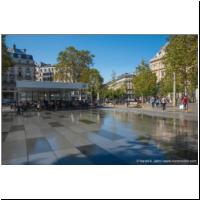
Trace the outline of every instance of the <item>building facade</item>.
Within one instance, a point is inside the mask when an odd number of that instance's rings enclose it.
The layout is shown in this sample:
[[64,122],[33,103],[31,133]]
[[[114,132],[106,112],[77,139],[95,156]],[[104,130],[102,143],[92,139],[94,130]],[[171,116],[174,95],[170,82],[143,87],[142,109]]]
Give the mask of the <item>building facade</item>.
[[134,96],[133,91],[133,80],[132,82],[134,75],[135,74],[126,73],[124,74],[123,74],[117,77],[117,79],[109,82],[107,84],[108,89],[111,89],[116,90],[120,88],[125,88],[126,94],[127,99],[133,99]]
[[150,60],[150,67],[152,71],[153,72],[155,73],[157,78],[157,82],[160,82],[161,80],[165,75],[165,66],[163,62],[163,59],[165,54],[165,50],[166,46],[162,46],[164,47],[161,47],[160,51]]
[[36,81],[53,81],[54,76],[55,72],[55,67],[50,64],[46,64],[42,62],[40,64],[36,64],[35,71],[35,75]]
[[16,99],[16,81],[19,80],[34,80],[35,78],[35,63],[32,55],[27,54],[26,49],[19,49],[15,46],[17,45],[13,45],[13,48],[8,48],[7,50],[11,58],[14,65],[7,70],[7,71],[3,73],[2,78],[2,97],[3,103],[6,102],[12,101],[12,100]]
[[[160,51],[150,60],[150,67],[153,73],[154,72],[156,75],[158,84],[162,79],[163,79],[166,74],[166,68],[163,61],[164,57],[166,52],[165,51],[167,44],[165,46],[161,47]],[[198,100],[198,88],[192,93],[194,93],[193,95],[195,98],[196,103]],[[181,93],[176,93],[176,97],[177,97],[181,98],[184,92],[179,92]],[[173,93],[169,93],[168,95],[168,99],[169,97],[170,101],[172,101],[173,95]],[[172,83],[173,85],[173,80]]]

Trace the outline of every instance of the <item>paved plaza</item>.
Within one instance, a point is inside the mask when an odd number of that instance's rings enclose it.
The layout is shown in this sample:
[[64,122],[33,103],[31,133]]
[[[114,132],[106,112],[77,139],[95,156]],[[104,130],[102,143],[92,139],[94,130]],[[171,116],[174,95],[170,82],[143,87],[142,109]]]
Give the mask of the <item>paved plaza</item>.
[[124,112],[105,110],[98,110],[90,110],[58,111],[26,112],[22,115],[17,115],[13,112],[2,113],[2,164],[26,164],[35,165],[43,164],[72,165],[76,164],[83,165],[99,164],[108,165],[114,165],[118,164],[122,165],[133,164],[177,164],[172,162],[173,159],[180,160],[178,164],[197,164],[197,149],[198,145],[197,122],[177,119],[169,119]]
[[151,104],[143,104],[143,107],[141,108],[134,108],[135,105],[131,105],[127,107],[127,105],[126,104],[118,105],[107,105],[104,107],[111,108],[114,110],[118,110],[128,112],[133,112],[137,114],[143,114],[151,116],[156,116],[169,118],[173,118],[184,119],[189,120],[198,121],[198,103],[191,103],[189,104],[189,108],[187,111],[179,109],[179,105],[175,106],[177,107],[172,106],[172,104],[167,104],[166,109],[163,113],[162,109],[160,105],[158,108],[154,107],[153,109]]

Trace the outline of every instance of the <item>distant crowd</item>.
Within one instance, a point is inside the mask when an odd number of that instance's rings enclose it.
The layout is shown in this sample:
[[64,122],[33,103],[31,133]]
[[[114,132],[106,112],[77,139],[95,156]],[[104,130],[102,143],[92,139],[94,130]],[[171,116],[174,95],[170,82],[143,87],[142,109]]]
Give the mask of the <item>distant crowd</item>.
[[13,104],[10,105],[11,109],[12,110],[13,110],[19,115],[24,115],[22,114],[26,111],[36,111],[40,112],[42,110],[50,110],[54,111],[59,110],[63,110],[69,108],[75,109],[78,108],[87,108],[89,107],[89,103],[85,100],[74,100],[68,101],[60,100],[50,101],[45,100],[41,101],[21,101],[17,103]]
[[[95,101],[93,104],[88,104],[90,103],[86,100],[77,100],[73,99],[69,101],[59,100],[53,100],[49,101],[45,100],[41,101],[21,101],[17,103],[9,105],[11,106],[11,110],[14,110],[18,115],[22,115],[24,111],[36,111],[40,112],[42,110],[50,110],[54,111],[59,110],[64,110],[69,108],[71,109],[75,109],[80,108],[80,109],[92,107],[96,107],[99,103]],[[160,97],[156,96],[156,97],[153,96],[148,99],[150,100],[145,100],[145,102],[149,102],[151,104],[152,108],[161,108],[163,112],[164,111],[166,110],[168,102],[169,103],[170,103],[170,99],[169,98],[164,96]],[[179,108],[186,111],[188,110],[189,98],[187,95],[183,95],[181,99],[178,100]],[[136,104],[141,104],[141,99],[137,99],[134,101],[138,103]],[[127,101],[127,107],[130,102]],[[118,102],[111,102],[116,104]]]
[[[150,98],[150,102],[152,106],[152,108],[156,108],[154,107],[158,108],[161,107],[163,111],[166,110],[166,106],[170,101],[168,97],[164,97],[165,96],[161,97],[152,97]],[[186,111],[188,110],[189,99],[188,95],[183,95],[181,99],[179,99],[179,108],[183,110],[187,110]]]

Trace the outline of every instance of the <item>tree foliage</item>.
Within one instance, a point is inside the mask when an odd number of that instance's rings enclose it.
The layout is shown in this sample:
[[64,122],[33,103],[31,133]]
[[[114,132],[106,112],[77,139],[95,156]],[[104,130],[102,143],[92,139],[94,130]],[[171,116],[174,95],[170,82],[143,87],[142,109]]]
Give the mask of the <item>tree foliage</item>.
[[94,56],[89,51],[85,50],[78,50],[74,47],[70,46],[63,51],[59,53],[57,60],[59,62],[55,65],[56,67],[56,72],[54,76],[54,80],[58,81],[71,82],[80,82],[87,83],[88,85],[88,89],[92,94],[93,97],[97,97],[97,93],[99,93],[101,89],[103,81],[103,79],[98,70],[94,68],[90,68],[93,64],[93,60]]
[[113,100],[115,99],[120,100],[118,99],[123,99],[125,97],[126,93],[125,87],[123,86],[119,88],[114,90],[115,89],[107,89],[109,88],[105,85],[104,85],[101,90],[101,94],[100,92],[102,98],[105,99]]
[[[167,46],[166,47],[166,53],[164,59],[164,63],[166,67],[166,77],[163,81],[163,85],[169,85],[171,82],[171,86],[173,84],[172,80],[173,74],[174,71],[176,75],[176,84],[178,89],[187,92],[191,91],[197,88],[198,82],[198,36],[196,35],[174,35],[169,38],[169,42]],[[169,88],[168,92],[172,91]]]
[[99,93],[102,87],[103,79],[98,70],[94,68],[90,68],[86,67],[82,70],[80,77],[80,82],[87,83],[88,85],[89,90],[92,94],[95,98],[98,92]]
[[[172,76],[174,75],[166,73],[165,77],[158,83],[158,94],[162,96],[165,95],[166,95],[173,92],[173,78]],[[179,83],[180,82],[176,80],[176,92],[180,92],[184,91],[184,89],[183,85]]]
[[102,86],[100,90],[100,96],[103,100],[104,99],[108,98],[108,88],[106,84],[102,84]]
[[125,97],[126,93],[125,87],[123,86],[119,88],[114,91],[114,97],[118,99],[121,99]]
[[145,97],[152,95],[155,95],[156,93],[157,88],[156,83],[156,76],[150,69],[148,64],[143,60],[142,60],[140,65],[136,68],[136,74],[133,79],[133,89],[136,96]]
[[6,40],[6,35],[2,35],[2,71],[4,72],[8,70],[8,68],[13,66],[13,63],[7,51]]
[[58,63],[54,66],[56,66],[56,72],[54,78],[54,80],[57,80],[67,82],[79,82],[80,80],[81,75],[82,71],[86,68],[89,68],[93,63],[93,59],[94,55],[92,55],[89,51],[85,50],[78,50],[74,47],[71,46],[60,52],[57,59]]

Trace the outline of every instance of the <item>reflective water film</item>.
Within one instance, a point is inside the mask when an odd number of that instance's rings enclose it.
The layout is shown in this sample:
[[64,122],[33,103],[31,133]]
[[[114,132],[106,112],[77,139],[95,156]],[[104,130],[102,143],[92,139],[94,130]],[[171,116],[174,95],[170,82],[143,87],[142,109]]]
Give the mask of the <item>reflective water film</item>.
[[109,110],[82,110],[49,112],[30,112],[26,113],[22,116],[17,116],[13,113],[2,114],[2,164],[35,164],[80,165],[157,165],[163,164],[172,165],[179,164],[194,165],[198,164],[198,122],[182,119],[158,117],[141,114],[136,114],[132,112],[126,112],[107,109]]

